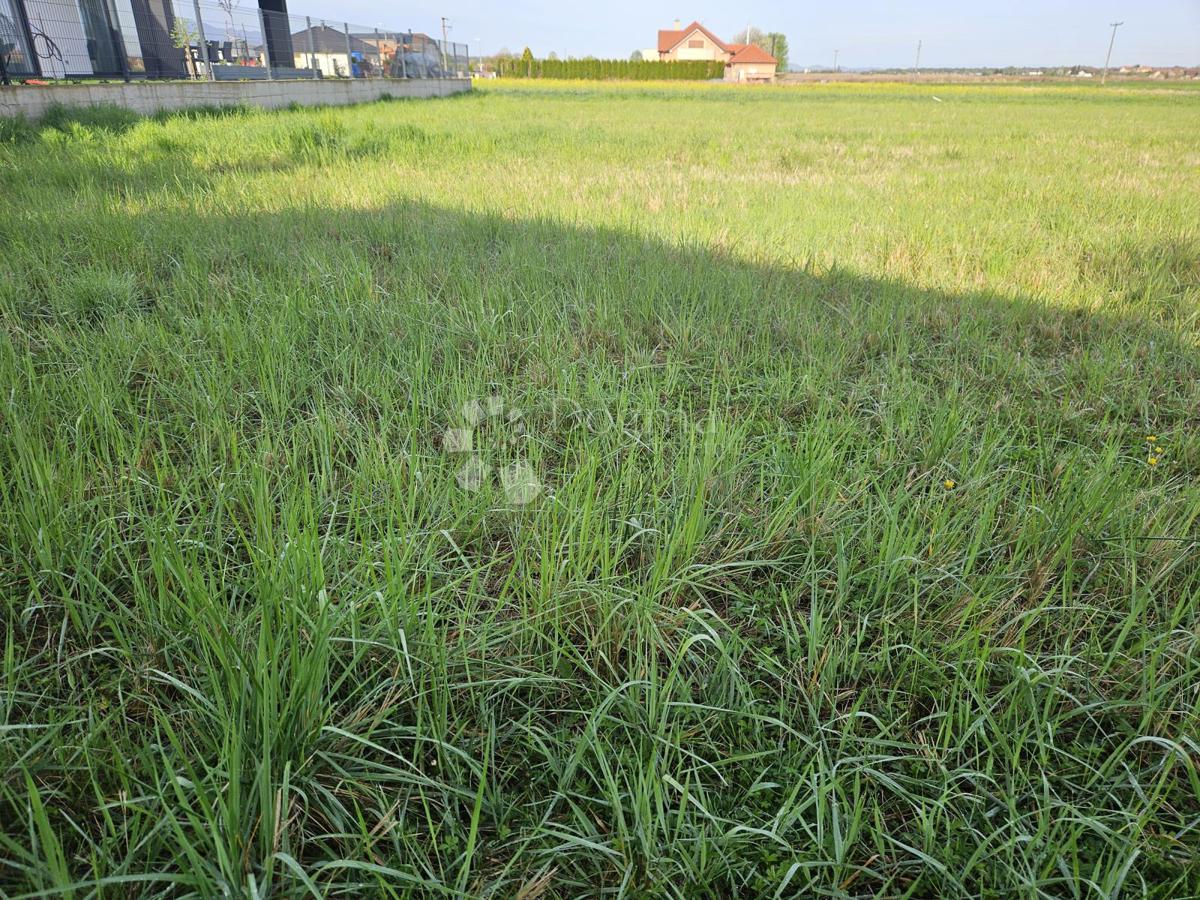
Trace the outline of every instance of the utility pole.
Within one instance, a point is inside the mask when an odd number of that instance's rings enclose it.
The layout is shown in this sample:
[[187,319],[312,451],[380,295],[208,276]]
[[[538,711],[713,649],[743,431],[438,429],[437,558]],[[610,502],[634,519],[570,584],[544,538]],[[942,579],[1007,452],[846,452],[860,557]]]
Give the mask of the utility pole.
[[1114,44],[1117,28],[1124,24],[1123,22],[1114,22],[1109,24],[1112,29],[1112,33],[1104,67],[1101,84],[1103,86],[1106,81],[1109,69],[1109,65]]
[[[315,57],[315,50],[313,30],[311,18],[306,16],[306,27],[309,62],[312,74],[311,76],[314,80],[320,77],[321,73]],[[197,12],[199,16],[199,9],[198,0],[194,0]]]
[[448,25],[447,24],[447,18],[443,16],[441,20],[443,36],[442,48],[442,58],[443,70],[444,72],[448,70],[446,53]]
[[919,39],[917,47],[915,64],[914,69],[914,74],[919,74],[920,60],[921,51],[922,47],[922,41]]
[[[201,57],[204,61],[206,66],[206,76],[208,80],[215,80],[215,76],[213,72],[213,61],[210,55],[210,50],[206,38],[199,4],[199,0],[193,0],[194,11],[197,30],[197,38],[198,48],[201,52]],[[190,52],[190,49],[185,49],[185,52]]]
[[836,73],[838,72],[838,56],[840,51],[836,48],[834,51],[833,72]]

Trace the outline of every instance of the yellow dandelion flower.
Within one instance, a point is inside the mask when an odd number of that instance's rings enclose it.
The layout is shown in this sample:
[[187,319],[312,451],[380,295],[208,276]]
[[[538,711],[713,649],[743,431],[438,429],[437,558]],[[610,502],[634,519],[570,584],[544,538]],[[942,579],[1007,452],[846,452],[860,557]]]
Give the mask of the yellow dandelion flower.
[[1151,456],[1147,458],[1147,463],[1151,466],[1156,466],[1160,459],[1156,456]]
[[1146,441],[1152,443],[1156,442],[1158,440],[1156,435],[1147,435],[1145,438]]
[[948,478],[943,481],[943,485],[946,490],[950,490],[954,488],[956,484],[955,480]]

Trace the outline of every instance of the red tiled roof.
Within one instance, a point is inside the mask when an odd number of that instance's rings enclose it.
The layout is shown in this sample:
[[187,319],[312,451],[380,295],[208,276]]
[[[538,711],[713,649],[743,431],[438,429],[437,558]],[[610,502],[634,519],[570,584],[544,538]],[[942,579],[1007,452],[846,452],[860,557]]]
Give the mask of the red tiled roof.
[[750,63],[763,64],[777,64],[776,58],[757,45],[745,44],[731,44],[727,47],[733,54],[728,64]]
[[663,53],[667,52],[682,40],[685,32],[673,30],[658,30],[658,52]]
[[694,31],[699,30],[723,50],[729,51],[729,46],[698,22],[695,21],[682,30],[658,30],[658,53],[667,53],[675,47]]

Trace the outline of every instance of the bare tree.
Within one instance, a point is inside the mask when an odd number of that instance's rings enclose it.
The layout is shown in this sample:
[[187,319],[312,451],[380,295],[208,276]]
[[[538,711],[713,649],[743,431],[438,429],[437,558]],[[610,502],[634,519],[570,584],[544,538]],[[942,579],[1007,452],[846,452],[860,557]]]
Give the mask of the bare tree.
[[762,42],[766,36],[762,30],[754,26],[749,26],[734,35],[732,43],[745,44],[753,44],[758,46],[762,46]]
[[240,6],[241,0],[216,0],[217,4],[225,14],[226,26],[226,40],[231,43],[237,39],[236,29],[234,19],[234,13]]

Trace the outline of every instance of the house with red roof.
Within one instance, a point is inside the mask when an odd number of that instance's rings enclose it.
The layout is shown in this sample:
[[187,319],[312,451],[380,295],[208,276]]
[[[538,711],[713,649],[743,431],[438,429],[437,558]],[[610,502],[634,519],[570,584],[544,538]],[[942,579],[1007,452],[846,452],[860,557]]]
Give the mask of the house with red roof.
[[658,58],[663,61],[716,60],[725,62],[725,80],[735,82],[762,83],[774,81],[777,61],[771,54],[756,45],[724,42],[697,21],[683,28],[677,19],[672,29],[658,31]]

